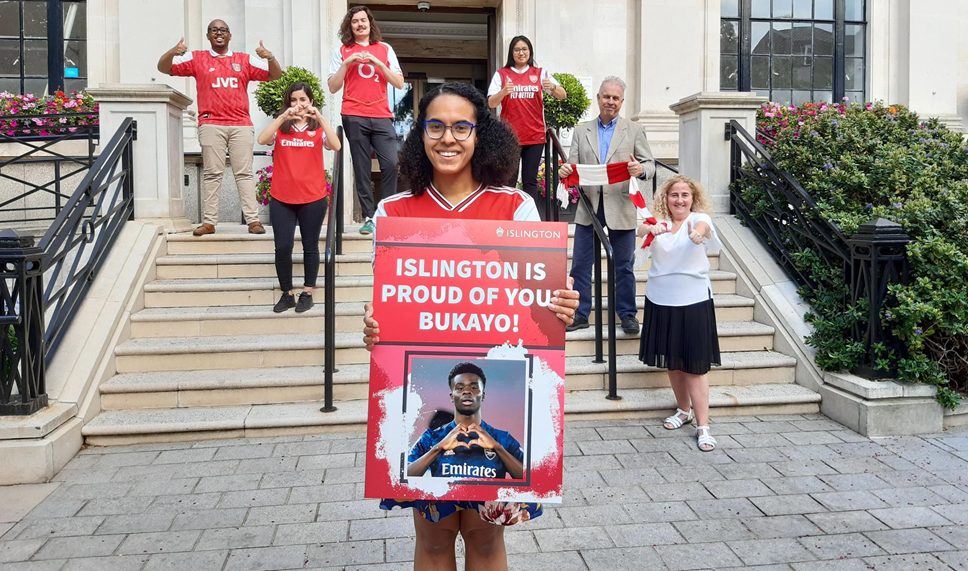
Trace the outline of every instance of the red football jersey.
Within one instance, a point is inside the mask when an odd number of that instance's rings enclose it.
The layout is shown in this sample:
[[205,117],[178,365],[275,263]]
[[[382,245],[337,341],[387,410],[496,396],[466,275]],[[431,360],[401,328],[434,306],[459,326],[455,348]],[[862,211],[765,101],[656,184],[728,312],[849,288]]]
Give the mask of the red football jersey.
[[516,73],[506,67],[498,70],[501,78],[502,86],[510,79],[514,85],[512,92],[501,101],[501,118],[509,124],[518,136],[521,145],[540,144],[546,141],[542,88],[541,80],[542,72],[540,68],[533,67],[524,73]]
[[508,187],[482,187],[456,205],[452,204],[431,185],[418,197],[408,191],[391,196],[381,201],[374,216],[374,221],[383,216],[402,216],[420,218],[440,218],[494,220],[541,221],[533,199],[521,190]]
[[231,52],[221,56],[210,50],[189,52],[174,58],[171,75],[195,77],[198,97],[198,125],[208,124],[238,126],[251,126],[247,88],[249,81],[268,81],[268,64],[265,60],[245,53]]
[[294,127],[289,135],[280,131],[276,131],[273,158],[273,173],[270,191],[273,198],[288,204],[303,204],[315,201],[328,196],[326,185],[323,155],[323,142],[325,138],[322,127],[316,130],[298,130]]
[[[393,118],[392,113],[387,102],[388,94],[386,77],[379,68],[370,63],[354,63],[348,67],[344,77],[342,115],[376,118]],[[390,65],[387,44],[380,42],[364,46],[355,42],[352,46],[341,45],[340,52],[343,61],[353,54],[359,52],[369,52],[389,67]]]

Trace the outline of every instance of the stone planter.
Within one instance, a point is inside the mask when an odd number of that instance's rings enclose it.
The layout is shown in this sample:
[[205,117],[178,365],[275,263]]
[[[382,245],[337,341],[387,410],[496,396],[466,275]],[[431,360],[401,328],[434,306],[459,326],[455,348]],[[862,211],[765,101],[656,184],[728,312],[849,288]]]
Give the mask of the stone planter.
[[[824,384],[818,389],[822,396],[821,412],[832,419],[865,436],[880,437],[935,433],[941,432],[945,424],[945,411],[936,399],[936,387],[929,385],[891,381],[871,381],[846,373],[828,373],[824,374]],[[961,415],[961,419],[968,420],[965,415]]]

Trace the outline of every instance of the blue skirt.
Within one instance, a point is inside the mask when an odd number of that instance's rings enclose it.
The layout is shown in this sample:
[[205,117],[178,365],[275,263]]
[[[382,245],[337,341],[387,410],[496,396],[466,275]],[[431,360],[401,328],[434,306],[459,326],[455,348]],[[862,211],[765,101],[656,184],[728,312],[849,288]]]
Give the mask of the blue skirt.
[[523,503],[468,501],[403,500],[382,499],[379,507],[384,510],[414,508],[425,519],[432,522],[437,522],[462,510],[476,510],[483,520],[493,524],[507,526],[526,521],[541,516],[544,510],[541,503]]

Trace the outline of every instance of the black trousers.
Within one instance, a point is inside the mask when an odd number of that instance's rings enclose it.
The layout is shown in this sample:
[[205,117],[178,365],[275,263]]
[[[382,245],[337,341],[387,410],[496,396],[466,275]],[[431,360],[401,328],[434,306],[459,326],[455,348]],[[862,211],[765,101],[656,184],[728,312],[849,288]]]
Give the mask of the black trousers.
[[[537,205],[542,205],[544,199],[538,196],[537,179],[537,175],[539,166],[543,157],[545,145],[540,143],[539,144],[525,145],[521,145],[521,177],[523,190],[534,199]],[[514,175],[509,184],[512,188],[516,186],[518,178],[518,170],[516,169]],[[548,196],[547,184],[551,178],[546,172],[546,189],[545,194]],[[544,209],[539,207],[539,212],[544,219]]]
[[361,207],[363,219],[372,218],[375,210],[371,171],[371,153],[376,152],[381,172],[381,196],[386,197],[396,193],[398,176],[397,167],[398,148],[396,136],[391,118],[373,118],[342,115],[342,123],[348,141],[353,164],[356,191]]
[[292,255],[295,229],[297,223],[300,229],[304,255],[304,270],[305,274],[304,285],[308,287],[315,287],[320,263],[319,240],[322,224],[325,217],[329,198],[323,198],[313,202],[302,204],[288,204],[273,198],[270,202],[270,213],[273,229],[275,252],[275,267],[282,292],[289,292],[293,287]]

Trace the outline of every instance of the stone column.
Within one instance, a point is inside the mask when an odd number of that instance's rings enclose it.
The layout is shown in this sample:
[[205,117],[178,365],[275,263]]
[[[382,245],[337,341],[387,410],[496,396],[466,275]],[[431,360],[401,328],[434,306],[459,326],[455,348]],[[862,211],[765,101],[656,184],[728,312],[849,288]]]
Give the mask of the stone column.
[[756,110],[768,99],[748,92],[700,92],[687,97],[669,107],[679,116],[679,172],[698,181],[704,186],[715,213],[729,213],[730,154],[730,142],[724,138],[726,125],[732,120],[736,120],[748,131],[753,133],[756,123]]
[[190,230],[191,226],[185,215],[183,190],[184,180],[184,154],[182,124],[183,113],[193,100],[167,85],[147,84],[101,84],[98,88],[87,90],[100,103],[100,123],[102,148],[111,138],[125,118],[132,117],[137,121],[137,139],[134,143],[134,201],[135,217],[139,219],[158,219],[158,223],[173,232]]

